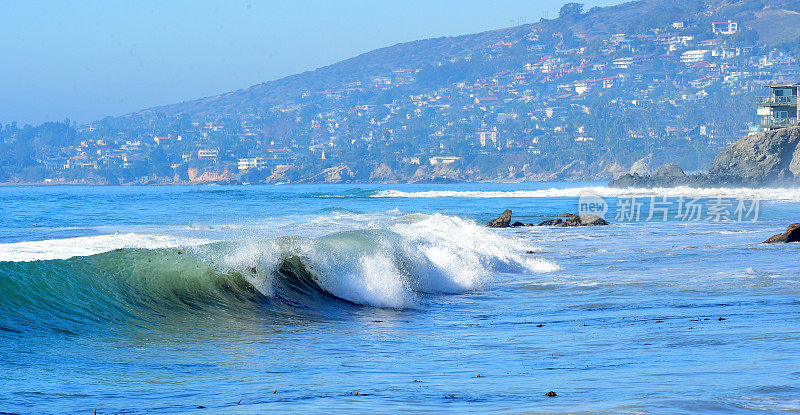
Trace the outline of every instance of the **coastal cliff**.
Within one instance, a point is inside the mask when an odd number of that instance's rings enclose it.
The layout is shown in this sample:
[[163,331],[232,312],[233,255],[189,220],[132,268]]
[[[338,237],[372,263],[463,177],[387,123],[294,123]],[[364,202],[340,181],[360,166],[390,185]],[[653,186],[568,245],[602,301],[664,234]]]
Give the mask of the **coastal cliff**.
[[791,127],[749,135],[732,144],[719,153],[709,167],[707,174],[686,175],[675,163],[659,167],[652,175],[640,174],[636,172],[631,172],[611,181],[608,187],[637,187],[641,188],[686,186],[697,187],[742,186],[752,187],[773,186],[800,186],[800,127]]

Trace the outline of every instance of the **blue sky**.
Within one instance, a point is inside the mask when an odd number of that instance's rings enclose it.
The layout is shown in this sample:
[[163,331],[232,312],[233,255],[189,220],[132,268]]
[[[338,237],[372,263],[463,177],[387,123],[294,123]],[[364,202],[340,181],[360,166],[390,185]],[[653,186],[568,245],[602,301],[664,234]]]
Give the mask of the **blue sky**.
[[[538,21],[546,11],[552,18],[566,1],[524,0],[475,1],[471,0],[439,0],[367,1],[363,0],[231,1],[32,1],[0,0],[0,122],[36,123],[67,118],[80,122],[95,120],[107,115],[118,115],[149,107],[213,95],[323,66],[377,48],[417,39],[471,33],[509,26],[512,19],[523,17],[529,22]],[[598,5],[619,4],[622,0],[585,0],[586,9]]]

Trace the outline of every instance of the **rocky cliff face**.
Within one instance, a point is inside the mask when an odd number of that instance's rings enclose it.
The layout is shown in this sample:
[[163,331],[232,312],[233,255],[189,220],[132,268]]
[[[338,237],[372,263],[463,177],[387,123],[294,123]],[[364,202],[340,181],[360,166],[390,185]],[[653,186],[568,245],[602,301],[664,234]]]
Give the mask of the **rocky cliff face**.
[[662,187],[685,186],[703,187],[714,186],[800,186],[800,126],[750,135],[739,140],[719,153],[709,168],[708,174],[687,175],[676,165],[661,166],[653,175],[642,175],[635,172],[623,175],[609,183],[609,187]]
[[345,165],[338,165],[323,170],[316,175],[304,181],[315,183],[348,183],[354,181],[355,174],[349,166]]
[[195,168],[188,168],[188,177],[190,182],[194,184],[202,184],[213,183],[228,182],[232,180],[232,176],[227,169],[223,169],[222,172],[210,171],[199,171]]
[[718,154],[709,169],[709,176],[727,176],[739,178],[746,182],[761,183],[769,183],[794,179],[800,174],[800,127],[774,130],[770,132],[751,135],[741,139],[728,147]]

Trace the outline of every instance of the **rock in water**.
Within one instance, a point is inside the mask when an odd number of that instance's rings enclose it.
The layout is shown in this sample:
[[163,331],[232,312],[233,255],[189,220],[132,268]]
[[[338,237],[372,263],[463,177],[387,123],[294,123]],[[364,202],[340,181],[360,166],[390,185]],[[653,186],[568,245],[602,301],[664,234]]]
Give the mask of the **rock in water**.
[[682,179],[686,177],[685,173],[680,167],[673,163],[672,163],[659,167],[653,175],[655,177],[668,179],[666,178]]
[[590,214],[585,214],[577,216],[580,221],[580,226],[600,226],[609,225],[609,223],[604,219],[596,215]]
[[623,175],[614,180],[609,183],[609,187],[671,187],[687,185],[702,185],[708,182],[708,178],[704,176],[687,176],[683,170],[675,164],[671,163],[660,167],[651,175],[640,175],[635,173]]
[[764,243],[779,243],[800,242],[800,223],[795,223],[788,226],[786,231],[780,234],[775,235],[766,240]]
[[506,209],[499,217],[487,223],[485,227],[498,228],[506,228],[510,227],[512,212],[510,209]]
[[[575,227],[580,226],[595,226],[608,225],[609,223],[599,216],[591,214],[578,215],[574,214],[564,213],[559,216],[567,219],[552,219],[541,222],[537,226]],[[525,224],[519,221],[511,223],[512,211],[507,209],[497,218],[487,223],[485,226],[493,228],[507,228],[512,227],[535,226],[532,224]]]
[[570,215],[566,220],[556,219],[546,220],[538,224],[538,226],[574,227],[581,226],[600,226],[610,224],[605,220],[597,215],[589,214],[584,215]]
[[562,224],[565,222],[561,219],[553,219],[551,220],[546,220],[538,224],[537,226],[566,226]]

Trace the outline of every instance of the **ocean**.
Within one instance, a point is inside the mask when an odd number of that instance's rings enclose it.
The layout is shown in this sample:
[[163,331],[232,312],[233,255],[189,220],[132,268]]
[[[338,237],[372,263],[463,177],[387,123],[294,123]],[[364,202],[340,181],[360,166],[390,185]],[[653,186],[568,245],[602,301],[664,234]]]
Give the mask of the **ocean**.
[[[800,219],[800,189],[609,189],[600,183],[417,184],[413,185],[296,185],[121,187],[0,187],[0,413],[210,413],[317,412],[688,413],[800,412],[800,244],[767,245],[761,242]],[[612,222],[609,226],[567,228],[530,226],[495,230],[481,226],[506,209],[513,210],[514,220],[534,224],[559,214],[591,210]]]

